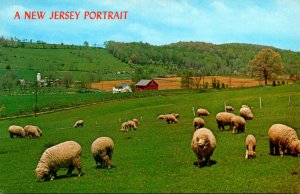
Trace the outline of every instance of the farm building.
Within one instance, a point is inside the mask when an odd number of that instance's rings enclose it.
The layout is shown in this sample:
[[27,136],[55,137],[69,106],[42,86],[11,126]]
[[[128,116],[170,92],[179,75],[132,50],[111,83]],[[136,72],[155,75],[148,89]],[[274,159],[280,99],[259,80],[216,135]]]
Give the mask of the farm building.
[[119,93],[128,92],[132,92],[132,91],[129,85],[125,83],[123,84],[115,85],[117,86],[113,87],[112,91],[113,89],[113,93]]
[[158,84],[153,80],[140,80],[135,86],[135,91],[151,90],[158,90]]

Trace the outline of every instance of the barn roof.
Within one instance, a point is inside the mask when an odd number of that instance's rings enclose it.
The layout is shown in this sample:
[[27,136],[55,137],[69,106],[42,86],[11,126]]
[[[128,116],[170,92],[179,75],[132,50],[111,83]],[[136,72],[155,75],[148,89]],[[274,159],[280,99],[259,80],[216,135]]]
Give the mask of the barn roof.
[[153,80],[146,80],[143,79],[139,81],[136,85],[137,86],[146,86],[152,81],[155,83],[157,83]]

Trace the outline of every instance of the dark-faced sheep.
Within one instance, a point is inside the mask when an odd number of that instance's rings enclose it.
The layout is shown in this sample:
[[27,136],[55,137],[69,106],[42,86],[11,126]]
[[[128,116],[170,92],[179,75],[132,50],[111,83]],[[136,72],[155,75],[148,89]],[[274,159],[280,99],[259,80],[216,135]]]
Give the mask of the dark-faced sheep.
[[42,132],[38,126],[30,125],[26,125],[24,128],[26,137],[30,137],[37,138],[41,136],[42,136]]
[[197,112],[198,116],[208,116],[211,114],[208,112],[209,111],[203,108],[199,108],[198,110],[197,108]]
[[[231,126],[231,119],[234,115],[235,114],[225,112],[221,112],[216,115],[216,119],[218,126],[219,130],[223,130],[226,128],[223,128],[227,125]],[[230,128],[231,130],[231,127]]]
[[256,146],[256,139],[253,135],[249,134],[246,138],[245,144],[246,146],[246,150],[245,159],[257,157],[256,156],[255,150]]
[[[216,147],[216,139],[212,131],[206,128],[202,128],[198,129],[194,132],[193,137],[191,144],[191,146],[198,159],[199,160],[197,162],[200,167],[205,162],[208,166],[211,165],[210,157],[211,157]],[[205,161],[203,161],[203,158],[205,158]]]
[[79,120],[77,121],[76,121],[73,127],[75,128],[79,127],[83,127],[84,123],[84,121],[83,120]]
[[91,151],[95,161],[96,162],[95,167],[96,169],[99,165],[102,168],[106,167],[107,168],[111,168],[112,162],[112,156],[114,148],[114,143],[112,139],[108,137],[99,137],[101,138],[97,138],[92,144],[91,147]]
[[175,123],[175,124],[179,122],[178,121],[174,115],[170,114],[166,114],[165,117],[165,119],[168,124]]
[[193,124],[195,130],[196,130],[200,128],[204,127],[205,123],[205,122],[202,118],[198,117],[196,117],[195,119],[194,117]]
[[51,147],[45,150],[41,157],[35,170],[36,176],[37,176],[39,180],[45,180],[49,178],[52,180],[56,177],[56,172],[61,168],[68,168],[67,175],[67,176],[71,176],[71,173],[75,167],[78,171],[78,177],[80,177],[82,168],[81,159],[82,148],[81,147],[77,142],[73,141],[68,141],[61,143]]
[[275,124],[270,127],[270,128],[268,132],[269,139],[270,153],[272,155],[278,155],[283,156],[285,152],[286,151],[291,154],[295,156],[299,156],[300,154],[300,141],[298,138],[296,131],[292,128],[282,124]]
[[240,116],[241,116],[246,120],[252,120],[253,118],[254,117],[252,112],[250,108],[248,107],[242,107],[240,110]]
[[231,119],[231,125],[232,133],[237,134],[235,133],[243,132],[245,131],[246,123],[245,119],[243,117],[235,115],[235,117],[234,115]]
[[24,128],[20,126],[14,125],[13,125],[9,127],[8,130],[9,133],[11,138],[15,137],[13,136],[20,137],[24,138],[26,136]]

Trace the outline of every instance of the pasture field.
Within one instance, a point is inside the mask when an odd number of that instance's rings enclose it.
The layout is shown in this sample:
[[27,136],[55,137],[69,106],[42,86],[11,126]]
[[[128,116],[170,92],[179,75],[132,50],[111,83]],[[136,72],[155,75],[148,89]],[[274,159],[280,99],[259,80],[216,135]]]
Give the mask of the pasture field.
[[[32,117],[0,121],[0,192],[53,193],[61,192],[66,193],[116,192],[145,193],[174,193],[197,193],[201,192],[236,193],[248,192],[257,193],[300,192],[300,158],[287,155],[283,157],[269,155],[268,137],[267,133],[270,126],[276,123],[282,123],[290,126],[297,130],[298,138],[300,134],[300,84],[290,84],[281,86],[223,90],[212,92],[150,97],[112,101],[80,108]],[[69,178],[65,177],[66,169],[59,169],[57,179],[45,182],[37,182],[34,170],[44,150],[48,147],[67,140],[74,140],[81,144],[82,150],[83,177],[76,177],[77,170],[72,171],[74,176]],[[211,159],[216,162],[212,166],[199,168],[192,164],[197,160],[191,148],[191,140],[194,129],[192,123],[194,117],[192,107],[198,108],[203,107],[210,111],[210,116],[203,118],[206,122],[205,126],[213,131],[217,140],[217,147]],[[216,114],[224,110],[224,102],[235,107],[238,115],[238,109],[243,103],[253,107],[254,119],[247,122],[245,133],[233,135],[228,131],[219,132],[215,119]],[[94,169],[94,160],[90,151],[90,147],[93,141],[100,136],[109,136],[115,141],[115,148],[112,161],[113,169]],[[28,124],[39,125],[45,134],[39,139],[10,138],[6,128],[13,124],[24,126]],[[256,158],[245,160],[245,139],[248,134],[253,134],[257,140]],[[120,120],[125,121],[136,117],[140,119],[141,124],[136,131],[120,132]],[[180,116],[178,124],[168,124],[164,121],[155,119],[157,115],[166,112],[179,112]],[[71,128],[76,119],[85,119],[85,126],[81,128]],[[262,107],[260,109],[259,96],[262,100]]]

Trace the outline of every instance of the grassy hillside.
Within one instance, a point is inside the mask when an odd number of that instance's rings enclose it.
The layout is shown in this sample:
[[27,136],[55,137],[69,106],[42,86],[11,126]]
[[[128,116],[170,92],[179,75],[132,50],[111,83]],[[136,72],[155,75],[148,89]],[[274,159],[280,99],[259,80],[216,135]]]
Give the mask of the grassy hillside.
[[[77,109],[40,116],[36,118],[31,117],[4,121],[0,121],[0,192],[27,192],[31,193],[42,192],[86,192],[147,192],[178,192],[215,192],[222,193],[226,192],[279,193],[300,192],[300,172],[299,157],[286,156],[282,157],[269,155],[267,132],[269,127],[275,123],[282,123],[295,128],[299,137],[300,115],[300,85],[287,85],[275,87],[264,87],[236,90],[154,97],[109,102]],[[83,149],[82,159],[83,169],[83,176],[79,178],[74,175],[78,172],[73,170],[74,177],[69,178],[64,177],[66,170],[62,169],[58,171],[58,179],[46,182],[36,182],[36,178],[33,172],[44,150],[49,146],[67,140],[74,140],[80,143]],[[217,138],[217,147],[211,159],[217,162],[210,167],[199,168],[192,164],[197,160],[190,145],[193,132],[192,119],[193,121],[192,107],[203,107],[208,109],[212,115],[204,118],[207,128],[211,129]],[[228,131],[219,132],[215,119],[216,112],[223,111],[224,101],[238,109],[243,103],[253,107],[254,119],[247,122],[245,133],[233,135]],[[93,141],[100,136],[109,136],[115,141],[115,150],[113,156],[113,169],[93,169],[94,161],[90,151],[90,147]],[[39,125],[45,134],[38,139],[9,138],[7,127],[13,124],[21,125],[32,124]],[[244,143],[246,135],[252,133],[257,138],[257,158],[244,160],[245,148]],[[142,116],[141,124],[137,130],[124,133],[119,131],[121,125],[119,119],[123,121]],[[166,112],[176,112],[180,113],[179,123],[168,125],[165,121],[157,120],[156,115]],[[82,128],[71,128],[76,119],[85,119],[86,125]],[[262,109],[259,108],[259,97],[262,97]],[[291,100],[288,107],[289,95]]]
[[[116,79],[130,79],[131,69],[127,64],[121,62],[110,54],[106,49],[87,47],[55,48],[38,48],[4,47],[0,46],[0,65],[1,63],[0,73],[1,77],[4,74],[6,65],[9,65],[16,75],[18,79],[22,79],[31,80],[35,79],[37,71],[42,74],[42,78],[47,77],[51,79],[62,79],[65,73],[67,72],[72,75],[72,79],[81,81],[83,80],[94,81]],[[123,73],[117,75],[118,71]]]

